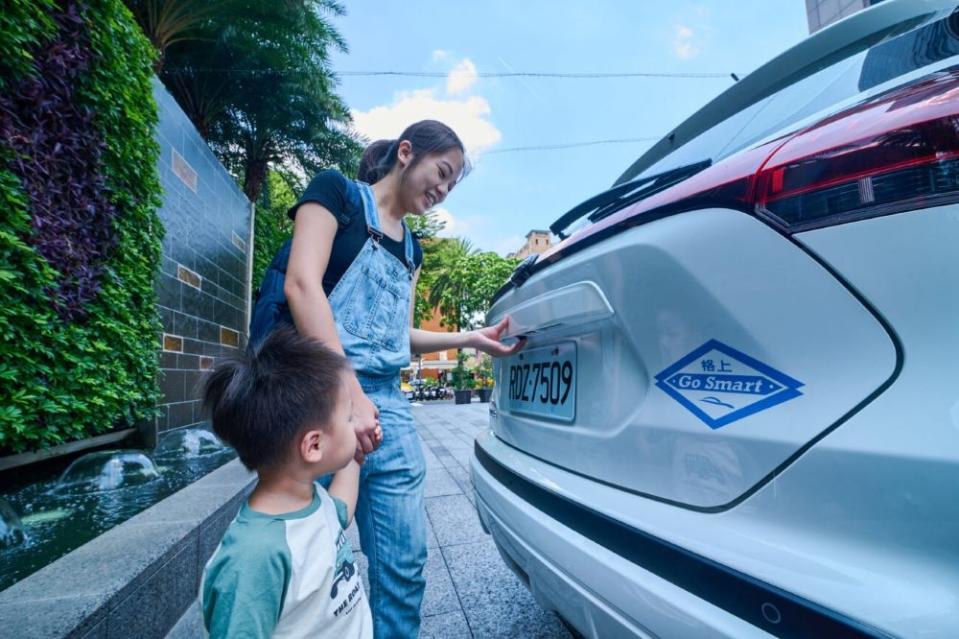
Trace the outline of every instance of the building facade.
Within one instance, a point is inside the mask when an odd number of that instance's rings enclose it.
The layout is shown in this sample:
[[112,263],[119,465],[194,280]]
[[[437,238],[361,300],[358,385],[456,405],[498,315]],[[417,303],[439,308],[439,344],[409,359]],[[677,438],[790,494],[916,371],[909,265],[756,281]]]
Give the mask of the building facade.
[[526,236],[526,241],[525,245],[515,252],[510,254],[509,257],[521,258],[521,259],[533,254],[539,254],[544,252],[549,249],[552,245],[550,232],[545,230],[531,230]]
[[[452,369],[456,364],[456,348],[448,350],[425,354],[413,358],[409,372],[409,377],[428,377],[436,379],[440,377],[442,372]],[[432,317],[422,322],[420,327],[424,330],[440,332],[453,332],[448,328],[441,325],[441,315],[438,309],[434,309]]]

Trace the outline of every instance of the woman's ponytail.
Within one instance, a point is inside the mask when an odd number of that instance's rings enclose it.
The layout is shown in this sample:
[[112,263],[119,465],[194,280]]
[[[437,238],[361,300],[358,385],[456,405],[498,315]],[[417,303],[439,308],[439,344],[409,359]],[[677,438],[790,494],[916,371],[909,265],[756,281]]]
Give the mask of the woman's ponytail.
[[357,179],[369,184],[373,184],[383,178],[389,171],[396,160],[398,145],[398,140],[384,140],[374,141],[366,148],[361,158],[357,174]]

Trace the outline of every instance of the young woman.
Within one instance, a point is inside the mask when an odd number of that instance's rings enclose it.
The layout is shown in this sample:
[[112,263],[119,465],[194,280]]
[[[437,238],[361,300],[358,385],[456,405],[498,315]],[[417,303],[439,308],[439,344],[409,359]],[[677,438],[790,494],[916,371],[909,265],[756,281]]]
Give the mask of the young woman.
[[403,220],[408,213],[421,214],[443,202],[465,171],[464,145],[448,126],[428,119],[409,126],[397,140],[374,142],[363,155],[358,181],[353,182],[334,170],[318,173],[289,215],[295,220],[293,240],[279,252],[266,275],[251,323],[251,343],[256,343],[278,324],[294,323],[298,331],[314,337],[349,357],[355,371],[352,383],[353,420],[357,436],[357,460],[363,461],[356,515],[362,547],[369,560],[370,597],[376,638],[417,637],[420,621],[419,611],[425,585],[423,570],[427,555],[423,484],[425,465],[409,406],[400,389],[399,370],[409,364],[411,354],[471,346],[494,356],[508,356],[520,348],[522,341],[508,347],[499,341],[507,322],[468,333],[431,332],[410,327],[416,285],[423,252]]

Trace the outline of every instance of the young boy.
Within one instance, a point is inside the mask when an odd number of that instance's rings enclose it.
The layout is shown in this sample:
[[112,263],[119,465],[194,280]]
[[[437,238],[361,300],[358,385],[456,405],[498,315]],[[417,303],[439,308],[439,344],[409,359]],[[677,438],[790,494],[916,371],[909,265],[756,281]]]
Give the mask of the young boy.
[[[302,637],[348,639],[372,639],[371,614],[350,545],[342,531],[351,521],[357,498],[359,467],[353,459],[357,443],[351,421],[352,405],[345,377],[349,370],[347,360],[317,342],[284,328],[273,333],[251,355],[219,363],[204,385],[204,404],[211,413],[214,432],[236,450],[242,463],[259,475],[256,487],[227,530],[222,541],[205,568],[201,590],[205,625],[212,638]],[[327,492],[314,480],[330,472],[336,472]]]

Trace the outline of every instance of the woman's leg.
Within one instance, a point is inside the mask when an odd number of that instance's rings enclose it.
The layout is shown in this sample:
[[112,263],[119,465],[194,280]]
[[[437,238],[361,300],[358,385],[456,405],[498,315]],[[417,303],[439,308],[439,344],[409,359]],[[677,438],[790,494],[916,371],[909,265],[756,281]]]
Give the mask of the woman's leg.
[[369,456],[363,466],[356,516],[362,547],[369,560],[370,601],[376,639],[414,638],[418,635],[420,623],[420,608],[425,587],[423,571],[427,559],[426,538],[426,519],[423,495],[425,472],[425,462],[407,401],[397,392],[387,397],[370,397],[378,404],[384,439],[380,448]]

